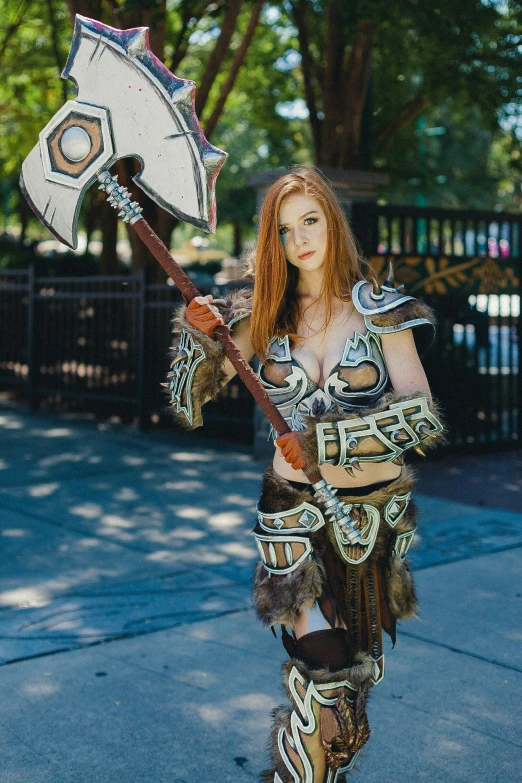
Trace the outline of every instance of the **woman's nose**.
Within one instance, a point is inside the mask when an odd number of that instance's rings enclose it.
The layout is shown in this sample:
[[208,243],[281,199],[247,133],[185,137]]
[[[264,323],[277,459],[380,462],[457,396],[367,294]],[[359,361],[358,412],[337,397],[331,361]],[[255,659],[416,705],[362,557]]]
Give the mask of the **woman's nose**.
[[297,227],[294,231],[294,239],[295,243],[298,247],[305,243],[306,241],[306,231],[301,227]]

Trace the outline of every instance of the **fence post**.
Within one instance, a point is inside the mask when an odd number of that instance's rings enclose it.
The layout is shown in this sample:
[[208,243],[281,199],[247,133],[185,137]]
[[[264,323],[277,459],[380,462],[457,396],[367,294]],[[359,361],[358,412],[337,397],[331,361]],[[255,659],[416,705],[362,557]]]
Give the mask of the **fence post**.
[[144,351],[145,337],[144,333],[145,327],[146,287],[146,272],[144,268],[139,272],[138,283],[138,288],[136,328],[136,374],[137,396],[138,418],[138,425],[140,430],[145,429],[146,425],[146,410],[144,381],[145,377],[144,368],[144,362],[145,358]]
[[28,368],[27,389],[29,406],[31,410],[36,410],[38,406],[38,397],[36,387],[35,348],[34,344],[35,338],[35,315],[34,311],[35,299],[35,277],[34,264],[31,264],[28,269],[27,282],[27,356]]

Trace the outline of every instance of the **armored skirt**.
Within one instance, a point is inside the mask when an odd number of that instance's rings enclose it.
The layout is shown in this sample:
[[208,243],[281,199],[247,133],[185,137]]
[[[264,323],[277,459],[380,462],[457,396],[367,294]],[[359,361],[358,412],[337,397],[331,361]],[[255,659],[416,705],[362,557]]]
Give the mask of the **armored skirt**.
[[[383,630],[395,641],[396,621],[416,615],[416,601],[412,576],[405,557],[416,528],[416,510],[410,496],[413,483],[412,470],[404,465],[400,476],[391,482],[353,490],[339,490],[338,497],[346,503],[362,535],[361,544],[345,543],[337,526],[326,520],[310,486],[286,481],[270,468],[265,471],[254,534],[262,558],[255,571],[254,600],[258,617],[267,626],[282,626],[283,643],[291,658],[284,668],[285,682],[293,709],[276,710],[271,744],[273,768],[265,772],[262,779],[271,783],[340,781],[353,766],[360,749],[370,734],[364,706],[367,690],[384,677]],[[300,613],[319,610],[331,631],[310,633],[297,640],[292,632]]]

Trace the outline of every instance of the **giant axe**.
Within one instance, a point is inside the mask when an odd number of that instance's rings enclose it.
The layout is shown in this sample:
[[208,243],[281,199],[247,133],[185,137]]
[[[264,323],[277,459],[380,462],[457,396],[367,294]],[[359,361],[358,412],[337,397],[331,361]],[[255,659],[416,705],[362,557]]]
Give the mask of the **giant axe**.
[[[20,181],[22,191],[36,215],[54,236],[72,248],[76,249],[79,211],[85,193],[96,179],[123,221],[131,224],[150,251],[180,289],[187,303],[200,294],[143,217],[141,208],[108,170],[119,158],[134,157],[140,161],[141,169],[133,181],[160,206],[175,216],[205,231],[215,232],[216,214],[214,188],[216,178],[227,154],[206,141],[194,109],[195,82],[176,78],[149,49],[148,28],[118,30],[77,14],[70,53],[61,77],[74,81],[78,91],[76,100],[67,102],[40,133],[39,142],[24,160]],[[277,432],[282,435],[290,429],[234,343],[227,326],[218,326],[212,334],[224,345],[225,353]],[[347,544],[364,543],[364,537],[350,517],[351,506],[338,499],[315,465],[304,470],[317,496]]]

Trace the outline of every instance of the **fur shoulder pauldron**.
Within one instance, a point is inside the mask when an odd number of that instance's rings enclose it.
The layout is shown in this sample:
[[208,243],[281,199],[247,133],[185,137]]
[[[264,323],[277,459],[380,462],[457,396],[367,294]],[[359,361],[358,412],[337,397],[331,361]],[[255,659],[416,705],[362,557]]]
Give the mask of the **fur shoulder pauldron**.
[[392,270],[384,284],[380,285],[374,279],[373,283],[363,280],[359,281],[352,290],[352,298],[355,309],[364,316],[365,323],[369,332],[380,334],[389,334],[413,328],[418,348],[420,353],[427,348],[433,339],[435,328],[435,317],[433,311],[427,305],[404,293],[403,286],[395,287]]

